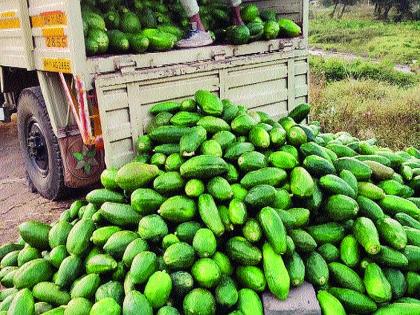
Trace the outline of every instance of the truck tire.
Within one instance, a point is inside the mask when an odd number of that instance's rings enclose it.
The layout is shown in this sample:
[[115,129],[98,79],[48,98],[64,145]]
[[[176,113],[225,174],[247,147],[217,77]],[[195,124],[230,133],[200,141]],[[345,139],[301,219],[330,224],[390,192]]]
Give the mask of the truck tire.
[[34,191],[36,191],[45,198],[51,200],[56,200],[62,197],[65,191],[63,168],[63,164],[58,141],[53,131],[45,103],[40,87],[25,88],[21,93],[18,101],[17,116],[18,133],[21,152],[25,165],[30,188]]

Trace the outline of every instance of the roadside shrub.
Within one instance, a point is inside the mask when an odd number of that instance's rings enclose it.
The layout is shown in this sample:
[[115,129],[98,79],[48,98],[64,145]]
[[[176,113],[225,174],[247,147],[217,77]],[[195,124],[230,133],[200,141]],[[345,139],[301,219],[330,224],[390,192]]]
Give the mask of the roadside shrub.
[[380,63],[373,63],[361,60],[345,61],[335,58],[310,57],[310,63],[311,71],[318,75],[324,76],[327,82],[338,81],[349,78],[360,79],[370,79],[385,82],[405,88],[413,86],[419,82],[419,77],[414,74],[404,73],[393,69],[392,65]]
[[343,130],[349,132],[362,139],[377,138],[380,144],[396,149],[401,149],[410,145],[418,146],[420,137],[420,85],[410,88],[404,89],[385,82],[380,82],[368,79],[364,80],[345,79],[341,81],[326,83],[321,76],[312,75],[311,79],[310,102],[312,104],[311,119],[320,121],[322,127],[325,131],[336,132]]

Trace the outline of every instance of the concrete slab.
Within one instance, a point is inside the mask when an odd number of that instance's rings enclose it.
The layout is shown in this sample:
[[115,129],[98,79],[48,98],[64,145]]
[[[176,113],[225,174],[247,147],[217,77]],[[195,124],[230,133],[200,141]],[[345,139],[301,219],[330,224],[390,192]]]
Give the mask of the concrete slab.
[[263,299],[264,311],[265,315],[290,315],[294,314],[305,315],[321,315],[321,311],[320,306],[317,300],[315,291],[312,285],[308,282],[304,282],[300,287],[294,288],[290,291],[289,296],[286,301],[281,301],[274,297],[271,293],[267,292],[263,293]]

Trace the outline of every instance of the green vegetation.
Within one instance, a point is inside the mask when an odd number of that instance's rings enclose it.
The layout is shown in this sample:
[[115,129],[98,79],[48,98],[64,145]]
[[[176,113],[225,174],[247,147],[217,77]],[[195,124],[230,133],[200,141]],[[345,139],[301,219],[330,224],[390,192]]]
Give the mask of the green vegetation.
[[310,62],[311,71],[316,75],[323,75],[328,82],[343,80],[349,78],[358,79],[370,79],[383,82],[402,87],[410,87],[416,85],[419,81],[420,76],[414,75],[416,74],[405,73],[395,70],[390,64],[382,63],[378,64],[361,60],[347,61],[339,60],[341,59],[331,58],[325,59],[321,57],[311,57]]
[[[396,148],[402,148],[411,145],[418,145],[419,133],[417,126],[420,120],[420,77],[418,73],[418,66],[420,46],[420,22],[416,21],[395,23],[377,20],[372,7],[362,6],[354,6],[339,19],[330,18],[332,8],[312,10],[309,41],[312,47],[377,59],[381,62],[373,62],[360,59],[348,61],[334,58],[310,57],[310,64],[312,76],[310,98],[313,105],[311,115],[314,120],[319,120],[324,129],[332,132],[344,130],[362,138],[376,137],[381,144]],[[404,73],[393,69],[396,63],[409,65],[417,74]]]
[[312,77],[311,97],[312,109],[311,115],[312,119],[320,121],[322,127],[331,132],[344,130],[364,139],[373,137],[377,138],[380,144],[395,148],[402,148],[412,145],[418,145],[420,134],[418,127],[420,119],[420,85],[405,89],[386,82],[379,82],[371,79],[361,80],[347,79],[327,84],[322,77]]
[[372,8],[362,7],[358,7],[358,9],[352,9],[351,13],[347,13],[340,19],[332,19],[329,14],[332,9],[320,9],[314,12],[310,24],[309,40],[312,46],[323,49],[328,50],[352,53],[363,56],[379,59],[393,63],[408,64],[413,64],[415,60],[419,60],[420,40],[420,21],[400,22],[401,23],[379,21],[374,18]]

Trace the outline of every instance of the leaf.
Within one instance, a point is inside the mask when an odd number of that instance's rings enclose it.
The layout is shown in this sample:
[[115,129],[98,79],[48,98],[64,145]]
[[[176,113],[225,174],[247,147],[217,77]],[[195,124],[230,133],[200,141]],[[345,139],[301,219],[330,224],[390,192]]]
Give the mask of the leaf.
[[96,155],[96,150],[91,150],[87,152],[86,156],[89,158],[94,158]]
[[86,164],[84,167],[84,171],[87,175],[91,175],[90,174],[92,170],[92,166],[90,164]]
[[83,161],[84,159],[84,155],[80,152],[73,152],[73,157],[78,161]]

